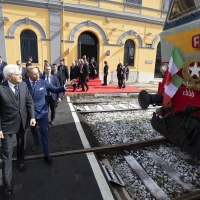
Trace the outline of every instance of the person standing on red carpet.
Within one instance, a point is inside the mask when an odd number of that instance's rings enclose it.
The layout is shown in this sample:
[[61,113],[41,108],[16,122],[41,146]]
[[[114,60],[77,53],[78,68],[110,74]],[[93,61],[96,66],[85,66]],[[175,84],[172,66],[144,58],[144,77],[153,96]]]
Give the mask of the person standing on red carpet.
[[104,65],[105,63],[104,68],[104,75],[103,84],[101,85],[106,86],[107,86],[107,81],[108,71],[109,65],[108,67],[107,61],[104,61]]
[[[79,76],[79,67],[77,66],[75,60],[74,62],[73,60],[72,65],[70,68],[70,80],[77,79]],[[73,85],[73,92],[76,90],[77,86],[77,85],[75,82]]]
[[[89,70],[88,66],[84,61],[83,59],[80,59],[79,71],[81,83],[82,89],[82,91],[88,91],[89,89],[89,87],[86,81],[86,80],[89,75]],[[85,90],[84,86],[86,86],[86,90]]]

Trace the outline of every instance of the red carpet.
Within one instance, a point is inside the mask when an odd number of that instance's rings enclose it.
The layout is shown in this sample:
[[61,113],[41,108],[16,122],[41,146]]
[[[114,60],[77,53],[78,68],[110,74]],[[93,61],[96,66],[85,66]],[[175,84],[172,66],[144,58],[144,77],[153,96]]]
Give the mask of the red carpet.
[[119,86],[116,84],[109,84],[106,86],[102,86],[101,81],[99,78],[97,78],[93,80],[89,80],[88,84],[89,88],[90,89],[86,92],[87,91],[80,91],[83,89],[81,88],[75,90],[77,91],[73,92],[72,93],[73,88],[71,87],[70,86],[66,93],[67,94],[87,94],[104,93],[137,93],[141,91],[141,90],[135,87],[126,85],[126,88],[121,89],[117,88]]

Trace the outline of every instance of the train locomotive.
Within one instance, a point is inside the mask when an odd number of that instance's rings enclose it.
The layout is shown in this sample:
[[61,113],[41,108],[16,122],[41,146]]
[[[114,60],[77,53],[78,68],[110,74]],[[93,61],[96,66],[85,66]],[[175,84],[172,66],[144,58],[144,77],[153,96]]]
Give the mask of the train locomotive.
[[164,74],[164,78],[158,85],[158,90],[157,94],[149,94],[144,90],[140,92],[138,99],[141,108],[146,109],[151,104],[155,106],[160,106],[153,114],[151,121],[152,127],[174,144],[190,154],[200,159],[200,0],[172,0],[170,4],[163,31],[160,35],[161,43],[161,47],[162,65],[161,70]]

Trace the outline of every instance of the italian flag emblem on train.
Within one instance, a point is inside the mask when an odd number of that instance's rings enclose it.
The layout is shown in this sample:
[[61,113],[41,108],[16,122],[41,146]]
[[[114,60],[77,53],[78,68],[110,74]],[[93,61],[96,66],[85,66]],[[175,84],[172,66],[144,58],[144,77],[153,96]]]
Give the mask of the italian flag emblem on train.
[[174,46],[171,57],[169,63],[167,72],[166,76],[166,80],[164,88],[163,99],[163,104],[166,105],[168,104],[171,99],[176,93],[178,89],[182,84],[183,79],[176,74],[183,66],[183,62],[182,58],[179,53],[176,47]]

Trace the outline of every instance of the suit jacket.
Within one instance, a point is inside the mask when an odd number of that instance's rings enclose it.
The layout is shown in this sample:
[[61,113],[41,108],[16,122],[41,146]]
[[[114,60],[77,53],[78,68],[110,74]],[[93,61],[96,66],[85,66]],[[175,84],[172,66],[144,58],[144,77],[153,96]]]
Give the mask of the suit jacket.
[[24,130],[26,129],[30,119],[34,119],[35,118],[35,114],[33,101],[28,89],[25,83],[23,82],[22,82],[18,84],[19,90],[19,104],[16,100],[13,92],[10,88],[8,84],[8,83],[7,79],[6,81],[0,84],[0,130],[5,134],[12,134],[16,133],[19,129],[21,122]]
[[2,61],[2,66],[1,64],[2,72],[1,74],[0,72],[0,84],[4,79],[3,71],[4,67],[8,64],[6,62]]
[[26,65],[26,69],[29,65],[30,66],[33,64],[31,62],[27,62]]
[[36,84],[34,91],[33,90],[30,82],[29,79],[26,79],[25,81],[28,87],[30,93],[33,99],[35,108],[36,119],[39,119],[45,116],[45,118],[47,113],[48,115],[48,108],[46,103],[45,96],[47,92],[47,90],[54,93],[60,93],[65,91],[65,90],[64,86],[56,87],[50,84],[46,81],[42,79],[39,79]]
[[79,67],[77,66],[72,67],[71,65],[70,70],[70,80],[75,79],[77,79],[79,76]]
[[[59,82],[56,76],[51,74],[50,77],[50,84],[52,84],[52,85],[57,87],[60,86]],[[58,98],[60,98],[60,93],[53,93],[52,91],[51,95],[53,100],[56,101],[57,101]],[[41,79],[45,80],[46,76],[45,78],[46,75],[44,74]]]
[[23,82],[27,77],[26,76],[26,68],[22,67],[22,78]]
[[[82,70],[82,74],[81,72],[80,75],[85,77],[89,76],[89,68],[87,64],[83,64]],[[79,71],[81,71],[80,67],[82,66],[79,66]]]
[[[59,65],[57,69],[57,70],[61,72],[61,77],[62,83],[64,80],[65,82],[67,78],[68,81],[69,78],[68,67],[64,65],[63,66]],[[61,68],[61,67],[63,67],[62,71]]]
[[52,75],[57,76],[58,82],[59,80],[59,85],[62,86],[63,82],[62,84],[61,77],[61,72],[57,70],[56,75],[53,69],[51,72]]
[[104,74],[108,75],[108,68],[109,68],[107,64],[104,66]]

